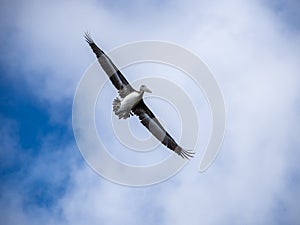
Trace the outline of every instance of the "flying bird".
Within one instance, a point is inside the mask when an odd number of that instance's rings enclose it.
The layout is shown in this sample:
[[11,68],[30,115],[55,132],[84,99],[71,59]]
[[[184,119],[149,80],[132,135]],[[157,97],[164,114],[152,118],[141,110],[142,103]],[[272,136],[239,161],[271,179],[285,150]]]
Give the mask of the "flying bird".
[[110,58],[95,44],[89,33],[85,33],[84,36],[87,42],[96,56],[101,66],[109,78],[112,83],[118,91],[119,97],[116,97],[113,101],[113,110],[116,115],[120,119],[126,119],[134,115],[138,116],[141,122],[152,134],[156,138],[164,145],[168,148],[176,153],[183,158],[186,159],[193,157],[194,151],[186,150],[179,146],[166,130],[164,128],[152,112],[148,107],[143,100],[143,96],[145,92],[151,93],[151,90],[145,85],[141,85],[139,90],[135,90],[128,82],[120,71],[114,64]]

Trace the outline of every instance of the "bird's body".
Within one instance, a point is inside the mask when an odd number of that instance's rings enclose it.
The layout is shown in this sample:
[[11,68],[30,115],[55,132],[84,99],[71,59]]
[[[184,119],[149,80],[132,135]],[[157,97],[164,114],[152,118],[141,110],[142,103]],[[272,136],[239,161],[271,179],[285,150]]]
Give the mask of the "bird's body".
[[120,120],[121,118],[126,119],[129,117],[130,117],[132,108],[142,99],[143,93],[141,93],[137,91],[134,91],[130,93],[123,98],[116,97],[113,102],[113,110]]
[[133,88],[122,74],[109,58],[94,42],[87,32],[85,35],[86,40],[96,55],[99,63],[108,76],[112,83],[119,92],[119,96],[114,99],[113,104],[113,112],[117,115],[119,119],[128,119],[131,115],[135,115],[139,117],[140,121],[161,143],[182,157],[187,159],[193,156],[194,153],[192,151],[186,150],[179,146],[166,130],[164,128],[152,112],[143,101],[143,96],[144,92],[152,93],[145,85],[141,85],[139,92]]

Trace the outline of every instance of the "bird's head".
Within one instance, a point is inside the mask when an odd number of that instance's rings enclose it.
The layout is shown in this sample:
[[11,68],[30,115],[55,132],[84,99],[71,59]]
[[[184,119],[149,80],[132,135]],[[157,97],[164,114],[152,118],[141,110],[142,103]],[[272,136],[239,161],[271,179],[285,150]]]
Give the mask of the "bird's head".
[[140,87],[140,91],[143,92],[153,93],[152,92],[146,85],[141,85]]

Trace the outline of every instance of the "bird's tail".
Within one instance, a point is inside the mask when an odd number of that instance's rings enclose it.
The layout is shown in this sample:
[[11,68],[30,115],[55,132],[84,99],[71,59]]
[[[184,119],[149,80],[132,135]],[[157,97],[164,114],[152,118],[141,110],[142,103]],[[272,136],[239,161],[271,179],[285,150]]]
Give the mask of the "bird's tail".
[[120,120],[121,119],[127,119],[129,116],[130,118],[131,112],[132,111],[120,110],[121,105],[121,101],[117,96],[113,101],[113,110]]
[[116,114],[117,112],[120,108],[121,104],[121,100],[117,97],[113,100],[113,110]]

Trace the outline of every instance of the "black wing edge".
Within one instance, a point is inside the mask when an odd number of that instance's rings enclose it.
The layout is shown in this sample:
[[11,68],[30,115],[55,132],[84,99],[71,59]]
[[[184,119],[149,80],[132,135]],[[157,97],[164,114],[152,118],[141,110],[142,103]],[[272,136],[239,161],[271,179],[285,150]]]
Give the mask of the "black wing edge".
[[[125,86],[126,88],[126,89],[130,91],[134,90],[130,85],[129,83],[120,71],[114,64],[111,60],[94,42],[89,32],[84,32],[84,37],[86,41],[90,46],[92,50],[96,55],[99,60],[101,56],[107,60],[103,62],[100,59],[99,64],[100,62],[101,66],[106,73],[113,84],[118,90],[122,90]],[[113,71],[108,68],[114,68],[114,70]]]
[[96,54],[97,58],[101,57],[101,55],[105,54],[94,42],[89,32],[85,32],[84,35],[84,37],[86,41],[90,46],[95,54]]
[[[166,131],[160,123],[152,112],[147,106],[142,99],[136,106],[132,109],[133,113],[139,117],[141,123],[164,145],[168,148],[176,153],[184,159],[189,159],[193,157],[195,153],[194,151],[184,149],[178,145],[172,137]],[[149,119],[151,119],[162,129],[165,134],[165,136],[163,140],[162,141],[157,138],[152,132],[149,128]]]

